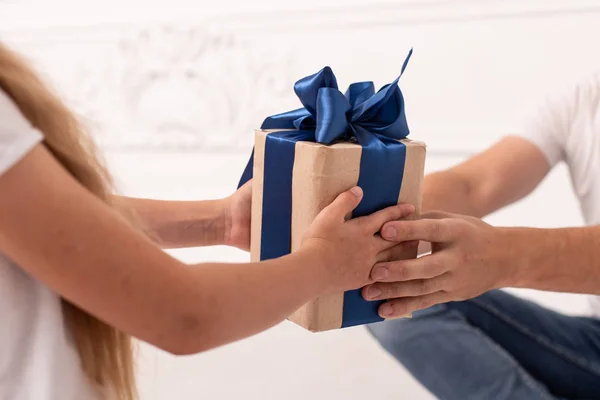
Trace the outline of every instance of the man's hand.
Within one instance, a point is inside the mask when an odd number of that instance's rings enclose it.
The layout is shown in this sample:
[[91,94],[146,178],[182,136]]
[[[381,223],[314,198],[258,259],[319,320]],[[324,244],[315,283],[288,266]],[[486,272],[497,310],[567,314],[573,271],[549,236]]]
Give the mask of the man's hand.
[[388,240],[401,242],[418,240],[432,242],[432,254],[417,259],[393,261],[378,264],[373,268],[371,278],[377,282],[363,289],[363,296],[368,300],[392,299],[381,306],[379,311],[382,317],[389,318],[405,316],[417,310],[429,307],[435,304],[472,298],[492,289],[503,287],[512,273],[508,260],[511,246],[508,235],[503,229],[493,227],[477,218],[457,215],[441,212],[432,212],[421,215],[421,219],[414,221],[396,221],[385,224],[381,232],[382,236]]
[[225,215],[225,225],[224,242],[226,245],[236,247],[246,251],[250,249],[251,206],[252,200],[252,180],[237,190],[233,195],[226,199],[227,205]]

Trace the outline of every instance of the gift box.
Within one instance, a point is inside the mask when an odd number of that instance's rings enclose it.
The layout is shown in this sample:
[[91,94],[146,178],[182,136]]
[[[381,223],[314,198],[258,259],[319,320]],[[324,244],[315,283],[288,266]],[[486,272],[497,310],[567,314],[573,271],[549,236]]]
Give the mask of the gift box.
[[[299,248],[303,235],[319,212],[328,205],[341,193],[357,185],[363,189],[364,197],[351,217],[363,216],[398,203],[412,203],[419,212],[426,150],[423,143],[407,139],[409,132],[404,109],[404,101],[398,83],[413,50],[405,60],[400,77],[375,93],[373,82],[352,83],[344,95],[339,91],[336,79],[330,68],[326,67],[317,73],[295,82],[294,89],[304,108],[268,117],[255,133],[255,148],[239,185],[253,178],[253,200],[251,235],[251,256],[253,261],[272,259],[283,256]],[[370,302],[363,299],[360,289],[318,297],[298,310],[288,319],[311,331],[316,332],[383,321],[378,312],[379,302]],[[415,258],[416,249],[403,254],[403,258]]]

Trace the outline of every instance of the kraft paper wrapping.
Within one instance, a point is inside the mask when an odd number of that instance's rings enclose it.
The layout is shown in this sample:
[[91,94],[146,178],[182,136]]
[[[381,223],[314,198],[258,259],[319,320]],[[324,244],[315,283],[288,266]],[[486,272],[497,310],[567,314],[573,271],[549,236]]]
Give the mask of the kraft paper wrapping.
[[[296,142],[292,188],[292,252],[299,248],[304,234],[318,213],[333,201],[341,193],[355,186],[358,182],[362,149],[360,145],[349,143],[339,143],[328,146],[312,142]],[[317,298],[303,306],[289,317],[291,321],[313,332],[337,329],[342,327],[344,292]],[[401,139],[406,147],[406,158],[402,183],[397,203],[412,203],[416,209],[415,217],[420,213],[426,149],[425,143],[405,139]],[[251,240],[251,257],[254,262],[260,260],[263,197],[264,155],[266,136],[273,131],[257,130],[255,134],[255,150],[254,159]],[[403,258],[413,258],[417,256],[417,250],[407,250]]]

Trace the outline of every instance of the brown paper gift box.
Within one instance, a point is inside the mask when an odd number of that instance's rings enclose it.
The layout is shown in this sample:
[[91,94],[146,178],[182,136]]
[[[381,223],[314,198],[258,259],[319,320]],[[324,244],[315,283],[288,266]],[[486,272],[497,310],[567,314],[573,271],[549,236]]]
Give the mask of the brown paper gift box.
[[[319,212],[333,201],[337,195],[355,186],[358,182],[362,149],[360,145],[348,142],[325,145],[312,142],[300,141],[295,144],[295,153],[292,182],[292,195],[291,248],[292,252],[299,248],[303,235]],[[344,293],[338,293],[317,298],[302,307],[289,317],[291,321],[311,331],[316,332],[340,328],[344,326]],[[263,201],[264,165],[266,136],[274,131],[257,130],[255,134],[255,149],[254,156],[251,240],[251,256],[253,261],[259,261],[261,249],[261,230],[263,207],[268,207]],[[400,140],[406,147],[406,153],[403,176],[397,203],[411,203],[417,208],[416,216],[420,210],[426,148],[424,143],[405,139]],[[407,259],[416,257],[416,249],[404,255]]]

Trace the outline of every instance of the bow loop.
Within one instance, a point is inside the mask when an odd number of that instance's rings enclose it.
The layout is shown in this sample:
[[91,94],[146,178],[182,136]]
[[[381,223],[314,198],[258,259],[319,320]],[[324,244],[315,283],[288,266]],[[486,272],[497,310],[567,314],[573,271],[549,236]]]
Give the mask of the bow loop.
[[266,118],[261,126],[261,129],[299,129],[296,125],[296,121],[301,121],[306,118],[312,116],[305,108],[301,108],[295,110],[279,114],[274,115]]
[[322,70],[314,74],[301,79],[295,83],[294,90],[304,107],[311,115],[315,116],[317,108],[317,100],[319,89],[327,87],[337,89],[338,87],[336,78],[330,67],[324,67]]
[[402,94],[397,85],[399,77],[392,83],[385,86],[376,94],[352,110],[352,121],[356,124],[366,129],[371,132],[396,139],[401,139],[409,135],[409,131],[405,114],[404,99]]
[[[399,87],[398,82],[404,71],[412,54],[412,48],[403,63],[400,75],[391,83],[384,86],[376,93],[373,82],[360,82],[351,84],[344,95],[339,91],[336,78],[331,68],[326,67],[315,74],[303,78],[296,82],[294,89],[304,108],[268,117],[262,125],[262,129],[291,129],[313,131],[316,143],[331,144],[337,140],[352,135],[356,136],[360,144],[369,138],[364,135],[382,136],[394,139],[401,139],[406,137],[409,133],[405,112],[404,99]],[[358,136],[357,131],[364,132]]]
[[373,82],[357,82],[350,85],[345,94],[353,108],[366,101],[370,98],[375,94],[375,90]]
[[317,98],[316,128],[315,137],[317,142],[325,144],[330,144],[340,138],[344,137],[349,128],[347,113],[351,108],[347,98],[337,89],[326,87],[319,90]]

